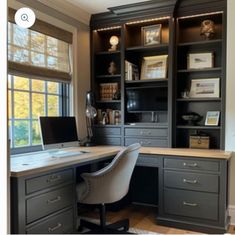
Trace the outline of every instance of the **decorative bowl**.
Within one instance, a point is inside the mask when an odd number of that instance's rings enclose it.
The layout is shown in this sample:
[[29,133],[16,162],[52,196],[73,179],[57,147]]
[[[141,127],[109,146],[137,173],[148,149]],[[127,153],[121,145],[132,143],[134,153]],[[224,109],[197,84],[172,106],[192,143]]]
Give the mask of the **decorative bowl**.
[[202,118],[199,114],[192,112],[182,115],[182,119],[187,122],[188,125],[196,125],[196,123],[200,121]]

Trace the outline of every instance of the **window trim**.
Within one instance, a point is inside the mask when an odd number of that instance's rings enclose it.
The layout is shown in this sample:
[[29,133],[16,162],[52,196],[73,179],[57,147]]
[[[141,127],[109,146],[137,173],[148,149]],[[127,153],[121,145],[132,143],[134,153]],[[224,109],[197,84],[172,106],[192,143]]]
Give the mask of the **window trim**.
[[[8,76],[10,76],[11,87],[8,87],[7,91],[11,91],[11,117],[8,117],[8,121],[12,122],[11,123],[11,127],[10,131],[11,133],[11,137],[15,136],[14,135],[14,130],[13,125],[14,121],[24,121],[24,120],[29,122],[29,146],[15,147],[11,148],[10,151],[11,154],[18,154],[43,150],[42,145],[32,145],[32,122],[38,119],[32,116],[32,94],[41,94],[45,95],[45,115],[46,117],[48,113],[47,99],[48,95],[58,96],[59,98],[59,106],[58,104],[59,112],[60,116],[68,116],[70,112],[70,85],[65,83],[61,83],[59,87],[60,90],[58,94],[54,93],[48,92],[48,87],[47,82],[56,82],[54,81],[45,81],[45,88],[44,92],[40,91],[36,91],[32,90],[32,80],[35,78],[32,78],[26,75],[22,76],[28,79],[29,79],[29,87],[27,90],[21,89],[15,89],[14,86],[13,78],[14,74],[8,74]],[[29,94],[29,117],[27,118],[15,118],[14,115],[14,92],[25,92]],[[12,139],[14,142],[13,137]]]

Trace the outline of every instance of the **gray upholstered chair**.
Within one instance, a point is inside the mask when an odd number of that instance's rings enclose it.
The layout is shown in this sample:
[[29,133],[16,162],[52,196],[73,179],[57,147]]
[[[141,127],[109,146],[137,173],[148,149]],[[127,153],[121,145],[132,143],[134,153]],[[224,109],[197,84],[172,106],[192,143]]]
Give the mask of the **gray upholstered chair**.
[[125,148],[119,152],[109,165],[98,171],[93,173],[84,173],[81,175],[85,182],[78,184],[77,189],[78,202],[88,204],[100,204],[100,225],[98,225],[82,219],[80,221],[80,225],[79,229],[87,228],[93,231],[91,233],[111,233],[116,229],[116,233],[121,231],[117,229],[122,229],[123,232],[128,231],[129,227],[129,220],[125,219],[117,222],[113,224],[106,225],[105,204],[109,203],[113,203],[118,201],[124,197],[127,193],[129,189],[130,182],[133,171],[138,157],[140,145],[138,144],[134,144]]

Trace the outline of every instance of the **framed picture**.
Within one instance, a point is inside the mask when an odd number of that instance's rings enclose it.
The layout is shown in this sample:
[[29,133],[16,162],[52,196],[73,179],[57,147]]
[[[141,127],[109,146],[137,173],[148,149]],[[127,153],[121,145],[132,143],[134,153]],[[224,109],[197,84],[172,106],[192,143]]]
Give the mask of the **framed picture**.
[[210,53],[192,53],[188,54],[188,69],[199,69],[210,68],[214,67],[214,56],[212,52],[208,52]]
[[141,75],[141,80],[148,79],[165,79],[167,75],[167,61],[168,55],[162,55],[160,56],[156,56],[144,57],[142,62]]
[[219,123],[220,111],[208,111],[206,117],[205,125],[208,126],[218,126]]
[[191,98],[219,98],[220,96],[220,78],[206,78],[204,79],[192,79],[191,82],[191,86],[189,96]]
[[161,29],[162,25],[161,24],[157,24],[157,25],[146,26],[141,28],[142,32],[142,41],[144,46],[148,46],[158,44],[162,43],[161,42]]

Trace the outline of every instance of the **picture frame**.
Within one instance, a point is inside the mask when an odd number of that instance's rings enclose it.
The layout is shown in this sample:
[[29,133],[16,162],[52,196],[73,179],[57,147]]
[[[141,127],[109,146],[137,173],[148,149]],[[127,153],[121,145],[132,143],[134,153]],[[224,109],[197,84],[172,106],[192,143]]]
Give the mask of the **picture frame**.
[[192,79],[191,82],[191,86],[189,94],[190,99],[191,98],[219,98],[220,96],[220,78],[206,78],[202,79]]
[[205,125],[208,126],[218,126],[219,122],[220,115],[220,111],[208,111],[206,116]]
[[214,53],[212,52],[206,52],[202,53],[190,53],[188,54],[187,67],[189,69],[200,69],[213,68],[214,66]]
[[142,38],[142,42],[144,46],[149,46],[159,44],[161,43],[161,37],[162,25],[160,24],[155,24],[157,25],[153,25],[142,27],[141,30]]
[[144,57],[143,58],[141,69],[141,75],[140,80],[153,79],[166,79],[167,77],[167,61],[168,55],[162,55],[158,56],[154,56]]

